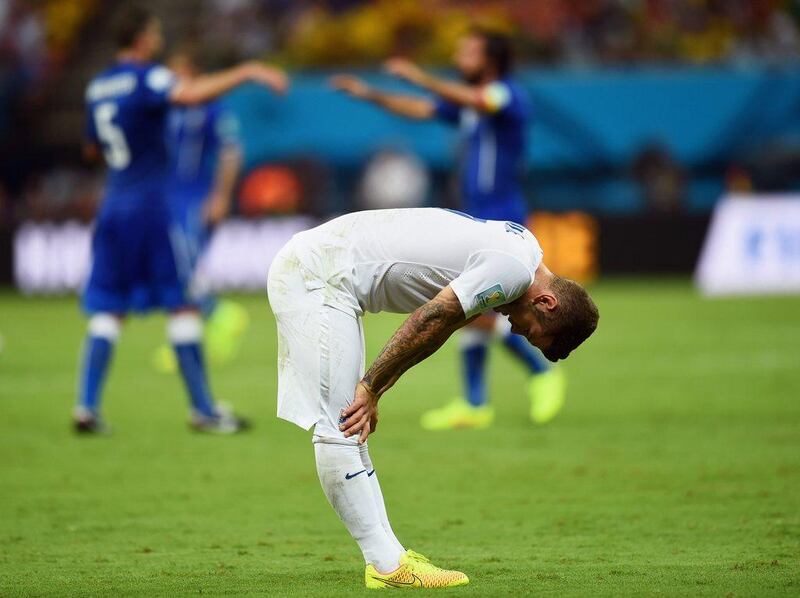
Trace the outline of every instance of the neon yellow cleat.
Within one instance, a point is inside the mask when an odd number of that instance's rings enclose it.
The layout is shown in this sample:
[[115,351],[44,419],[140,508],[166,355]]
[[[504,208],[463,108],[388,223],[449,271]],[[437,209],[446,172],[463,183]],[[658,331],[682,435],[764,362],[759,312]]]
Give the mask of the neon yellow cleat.
[[[204,329],[204,349],[209,361],[215,364],[222,364],[230,362],[235,357],[239,350],[242,336],[249,324],[249,316],[246,310],[239,304],[229,301],[220,301],[205,324]],[[175,373],[179,367],[172,347],[168,345],[162,345],[155,350],[152,359],[153,367],[158,371],[164,373]]]
[[484,429],[490,426],[494,419],[494,408],[488,405],[474,407],[462,398],[458,398],[450,403],[440,408],[428,411],[421,416],[421,426],[425,429],[431,431],[437,431],[462,428]]
[[381,574],[370,564],[366,565],[365,576],[365,584],[367,589],[398,588],[446,588],[467,585],[470,579],[462,572],[444,569],[434,566],[425,556],[408,549],[400,558],[400,567],[393,572],[386,574]]
[[157,348],[154,352],[152,358],[152,362],[153,366],[158,372],[171,374],[177,372],[177,360],[172,347],[166,344]]
[[240,347],[242,336],[249,324],[249,316],[246,310],[240,305],[231,301],[219,301],[206,323],[205,330],[205,346],[209,359],[213,363],[227,363],[235,357]]
[[528,388],[531,403],[530,416],[533,422],[539,424],[549,423],[560,411],[565,403],[566,379],[563,368],[553,367],[549,371],[531,377]]

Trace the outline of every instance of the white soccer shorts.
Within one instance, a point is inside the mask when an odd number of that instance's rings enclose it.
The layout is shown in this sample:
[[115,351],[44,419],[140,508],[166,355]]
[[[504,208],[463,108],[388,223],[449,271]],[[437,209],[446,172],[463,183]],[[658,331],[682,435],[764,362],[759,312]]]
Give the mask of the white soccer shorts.
[[[296,235],[278,254],[271,265],[268,280],[268,296],[277,323],[278,345],[278,393],[277,416],[308,430],[315,425],[315,436],[334,439],[345,439],[338,427],[341,411],[353,401],[355,389],[364,372],[365,351],[362,321],[357,315],[330,305],[325,299],[331,295],[326,283],[304,266],[298,256],[304,253],[298,245],[302,242]],[[346,439],[357,444],[357,437]]]

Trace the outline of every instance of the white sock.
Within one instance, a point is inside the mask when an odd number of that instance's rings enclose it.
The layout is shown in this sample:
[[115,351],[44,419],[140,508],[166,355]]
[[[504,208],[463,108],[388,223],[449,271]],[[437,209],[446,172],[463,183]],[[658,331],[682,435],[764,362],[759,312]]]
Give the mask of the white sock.
[[359,450],[363,467],[367,470],[376,507],[381,520],[382,525],[388,537],[393,544],[402,554],[406,550],[396,537],[390,524],[377,474],[371,461],[368,450],[368,443],[359,446]]
[[385,530],[377,506],[372,484],[361,458],[358,445],[338,439],[314,436],[314,442],[317,470],[323,490],[331,505],[360,547],[366,562],[372,564],[380,573],[388,573],[398,568],[401,551],[396,540],[392,540]]
[[462,350],[471,348],[477,346],[484,346],[488,344],[492,336],[491,332],[477,328],[467,327],[461,329],[459,332],[459,345]]
[[507,338],[508,336],[512,334],[511,329],[511,324],[508,318],[501,315],[496,318],[493,332],[496,338],[503,339]]

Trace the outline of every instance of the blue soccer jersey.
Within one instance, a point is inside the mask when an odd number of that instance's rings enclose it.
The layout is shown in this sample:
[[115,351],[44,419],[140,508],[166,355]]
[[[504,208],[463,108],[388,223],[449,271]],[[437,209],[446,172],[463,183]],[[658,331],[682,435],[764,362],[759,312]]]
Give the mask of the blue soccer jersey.
[[173,220],[181,228],[186,241],[193,269],[210,238],[210,231],[204,221],[203,209],[214,186],[221,151],[225,148],[238,148],[238,122],[234,115],[225,109],[219,101],[203,105],[188,107],[173,107],[169,114],[167,135],[170,160],[170,170],[167,197]]
[[84,306],[87,311],[121,313],[159,308],[176,309],[187,304],[185,285],[188,278],[187,259],[172,228],[166,200],[166,184],[169,171],[165,132],[170,96],[175,80],[171,72],[161,65],[123,61],[113,65],[92,79],[86,90],[87,124],[87,140],[102,147],[108,170],[107,182],[92,241],[92,268],[84,295]]
[[460,168],[461,188],[464,209],[473,216],[493,220],[508,220],[523,223],[527,215],[527,209],[521,185],[526,149],[526,130],[529,118],[529,107],[523,92],[512,80],[504,79],[487,85],[481,93],[485,111],[466,108],[444,100],[438,100],[435,107],[435,115],[443,121],[459,126],[463,136],[463,143]]
[[169,189],[170,195],[180,195],[204,197],[211,191],[216,173],[220,150],[227,146],[237,147],[238,143],[238,123],[234,115],[225,109],[220,102],[212,102],[204,105],[188,107],[173,107],[169,114],[168,125],[168,144],[170,156],[170,176]]
[[163,66],[147,63],[119,62],[94,77],[88,86],[85,95],[87,110],[87,139],[102,147],[108,170],[104,209],[115,208],[118,201],[130,201],[132,196],[144,199],[148,191],[163,189],[168,171],[168,157],[165,139],[166,116],[170,105],[168,98],[176,80],[171,72]]

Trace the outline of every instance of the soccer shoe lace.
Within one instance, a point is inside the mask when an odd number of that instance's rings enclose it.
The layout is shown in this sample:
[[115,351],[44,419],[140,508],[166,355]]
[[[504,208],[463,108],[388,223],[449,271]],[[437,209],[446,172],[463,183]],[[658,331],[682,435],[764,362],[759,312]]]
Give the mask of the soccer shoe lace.
[[415,551],[408,549],[406,552],[406,556],[410,559],[422,563],[430,563],[429,558]]

